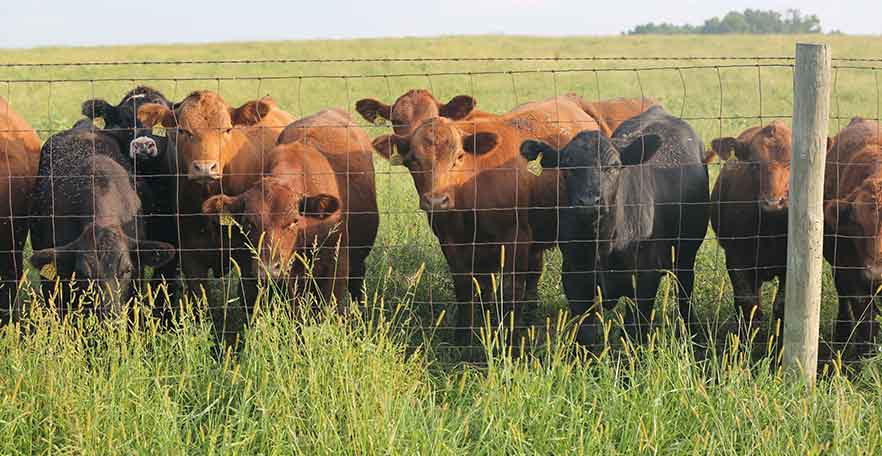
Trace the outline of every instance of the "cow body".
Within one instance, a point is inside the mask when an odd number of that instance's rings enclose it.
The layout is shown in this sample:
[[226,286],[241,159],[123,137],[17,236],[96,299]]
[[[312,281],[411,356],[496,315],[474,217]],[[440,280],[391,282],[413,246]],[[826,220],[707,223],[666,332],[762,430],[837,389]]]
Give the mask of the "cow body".
[[217,274],[226,274],[232,266],[231,259],[241,266],[251,263],[252,253],[239,235],[228,236],[226,226],[222,229],[201,211],[206,199],[219,194],[235,196],[244,192],[260,179],[267,153],[275,146],[279,134],[294,118],[268,98],[248,102],[237,108],[232,108],[216,93],[209,91],[196,91],[170,109],[159,104],[143,105],[138,112],[138,118],[147,128],[161,123],[167,130],[167,154],[168,166],[179,171],[172,197],[176,208],[178,229],[180,233],[181,267],[193,293],[205,291],[217,330],[225,336],[228,343],[234,342],[247,319],[247,312],[256,295],[256,277],[242,275],[242,301],[232,306],[217,304],[209,285],[212,270]]
[[38,166],[40,151],[40,139],[28,122],[12,109],[4,99],[0,96],[0,288],[0,323],[8,321],[13,312],[12,306],[16,298],[17,282],[23,273],[22,252],[27,235],[28,225],[27,217],[29,200]]
[[783,319],[785,279],[786,278],[789,186],[791,151],[791,131],[784,123],[774,122],[766,126],[749,128],[736,138],[719,138],[712,141],[712,150],[722,159],[729,159],[721,170],[711,196],[710,219],[720,245],[725,252],[727,269],[733,288],[736,312],[740,312],[743,331],[752,323],[761,321],[760,300],[760,289],[763,283],[778,278],[779,284],[773,310],[775,321]]
[[608,136],[612,136],[613,132],[625,121],[643,112],[653,106],[658,105],[658,102],[654,99],[649,97],[633,98],[619,98],[595,101],[587,101],[575,94],[567,94],[566,96],[576,103],[587,113],[597,121],[600,132]]
[[[339,309],[343,311],[346,291],[356,300],[360,300],[365,272],[365,262],[376,237],[379,219],[376,197],[370,139],[362,129],[353,123],[351,117],[341,110],[331,109],[302,119],[289,125],[279,137],[279,144],[266,156],[265,177],[237,197],[217,196],[206,201],[204,208],[207,214],[233,213],[245,224],[255,228],[249,236],[255,246],[263,233],[262,250],[251,268],[259,274],[288,284],[293,292],[317,291],[324,300],[335,298]],[[304,258],[310,267],[309,274],[305,269]]]
[[78,289],[85,290],[95,283],[101,298],[95,302],[95,310],[99,315],[118,316],[125,301],[132,295],[132,280],[140,278],[142,266],[161,267],[174,257],[174,247],[166,243],[146,240],[145,227],[140,217],[142,205],[137,191],[138,181],[131,176],[131,163],[122,152],[124,145],[113,135],[78,124],[77,128],[59,133],[49,138],[42,148],[39,169],[29,210],[32,247],[34,251],[30,261],[38,269],[53,262],[61,283],[60,295],[55,296],[53,280],[43,280],[44,297],[49,301],[53,295],[62,314],[70,303],[68,280],[76,274]]
[[882,280],[882,222],[879,217],[882,206],[882,131],[878,122],[856,118],[833,139],[828,151],[824,193],[825,205],[825,234],[824,255],[833,268],[834,280],[839,298],[838,316],[834,329],[834,341],[839,349],[845,349],[845,343],[854,343],[855,349],[847,358],[857,358],[869,352],[871,340],[879,330],[875,318],[876,310],[873,299]]
[[665,270],[673,271],[680,285],[678,297],[681,314],[688,325],[692,321],[689,301],[694,283],[694,261],[707,229],[708,175],[704,164],[702,141],[687,123],[672,116],[658,106],[621,124],[611,139],[596,131],[581,132],[561,152],[545,143],[530,141],[522,144],[521,153],[527,159],[536,159],[542,153],[542,168],[563,169],[570,206],[560,210],[560,245],[564,258],[562,282],[571,309],[575,316],[590,312],[577,335],[581,343],[590,344],[598,343],[597,322],[592,308],[598,286],[602,292],[604,307],[611,307],[623,296],[636,301],[637,309],[631,309],[626,320],[628,333],[637,341],[644,338],[659,283]]

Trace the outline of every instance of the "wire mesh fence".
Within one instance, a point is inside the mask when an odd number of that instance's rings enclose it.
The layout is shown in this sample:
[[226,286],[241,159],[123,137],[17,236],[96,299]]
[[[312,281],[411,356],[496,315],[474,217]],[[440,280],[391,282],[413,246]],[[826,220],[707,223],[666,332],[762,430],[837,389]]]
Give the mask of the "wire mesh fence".
[[[0,64],[0,91],[7,103],[2,133],[7,163],[2,241],[4,290],[16,289],[23,274],[35,284],[44,278],[94,278],[124,299],[111,302],[109,313],[128,296],[127,281],[167,278],[176,297],[205,288],[211,307],[235,321],[223,328],[235,334],[247,316],[232,318],[229,309],[256,301],[261,284],[278,280],[289,294],[310,293],[341,303],[383,295],[387,305],[406,299],[423,328],[439,332],[439,346],[456,349],[474,345],[486,310],[498,324],[510,310],[519,316],[508,323],[526,332],[566,308],[577,314],[625,312],[624,333],[645,323],[653,310],[688,317],[705,342],[720,343],[742,326],[775,335],[774,318],[782,316],[789,191],[800,183],[789,181],[794,60],[788,57],[518,58],[491,57],[450,59],[280,59],[41,63]],[[880,160],[878,59],[834,60],[834,82],[825,203],[825,253],[833,271],[825,272],[822,339],[832,351],[854,345],[859,356],[874,348],[874,299],[880,280],[879,190],[874,176]],[[541,140],[543,156],[522,157],[522,142]],[[579,340],[589,344],[601,336],[587,325]],[[645,112],[657,102],[668,113]]]

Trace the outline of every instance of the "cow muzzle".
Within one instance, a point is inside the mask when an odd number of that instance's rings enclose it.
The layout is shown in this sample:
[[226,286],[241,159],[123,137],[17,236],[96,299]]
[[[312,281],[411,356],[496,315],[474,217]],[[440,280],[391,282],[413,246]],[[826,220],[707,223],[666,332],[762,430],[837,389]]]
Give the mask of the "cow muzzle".
[[592,195],[590,196],[582,197],[575,199],[575,206],[581,209],[590,209],[592,210],[599,209],[602,204],[602,199],[600,195]]
[[777,197],[767,198],[760,201],[760,205],[762,209],[767,212],[775,212],[783,210],[787,208],[788,204],[788,199],[785,195],[781,197]]
[[864,270],[864,275],[867,280],[871,282],[876,283],[882,282],[882,265],[878,264],[873,265],[867,265]]
[[188,179],[196,181],[208,181],[219,180],[221,177],[219,162],[215,160],[196,160],[191,163],[188,173]]
[[449,194],[445,193],[426,193],[421,196],[420,205],[421,209],[426,211],[443,210],[451,209],[453,205]]
[[142,136],[131,141],[130,146],[130,157],[135,160],[147,160],[155,158],[158,156],[158,148],[155,141],[151,138]]

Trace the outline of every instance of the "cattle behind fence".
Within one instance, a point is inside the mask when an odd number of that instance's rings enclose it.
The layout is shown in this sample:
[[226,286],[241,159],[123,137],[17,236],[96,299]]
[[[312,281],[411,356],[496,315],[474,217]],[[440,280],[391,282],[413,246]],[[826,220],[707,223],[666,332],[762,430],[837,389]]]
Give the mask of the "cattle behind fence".
[[[440,320],[439,348],[475,343],[475,339],[454,337],[452,332],[472,332],[483,325],[480,310],[496,311],[492,301],[505,299],[521,277],[529,290],[516,304],[530,311],[518,326],[544,326],[545,317],[566,306],[567,295],[560,285],[560,276],[571,274],[600,285],[607,279],[596,265],[575,268],[552,247],[566,247],[558,228],[545,238],[530,219],[547,215],[554,224],[581,205],[566,200],[558,172],[546,170],[535,178],[519,156],[494,166],[478,179],[469,206],[444,205],[439,193],[423,190],[420,183],[440,179],[441,168],[421,169],[439,164],[436,156],[420,163],[423,152],[405,150],[436,142],[445,128],[455,128],[458,151],[476,156],[483,167],[501,145],[480,131],[481,122],[502,122],[517,135],[501,136],[503,141],[538,138],[538,130],[559,129],[541,138],[558,150],[582,129],[602,129],[602,112],[590,101],[626,97],[634,100],[653,99],[693,128],[705,147],[728,161],[682,165],[709,169],[711,187],[719,186],[710,223],[722,233],[732,222],[720,223],[730,207],[745,211],[734,220],[756,220],[756,227],[747,234],[734,232],[729,239],[753,239],[752,262],[736,264],[715,242],[723,235],[709,231],[695,264],[696,278],[692,300],[700,330],[722,339],[734,326],[728,324],[733,299],[729,277],[761,276],[760,271],[788,268],[791,275],[806,256],[798,254],[804,229],[789,233],[760,230],[774,215],[755,194],[728,194],[721,176],[738,175],[740,167],[762,188],[776,164],[764,155],[750,155],[741,132],[752,126],[765,127],[780,119],[786,125],[792,111],[806,105],[801,93],[792,91],[795,60],[787,57],[710,58],[677,57],[644,59],[594,58],[380,59],[47,63],[0,65],[0,86],[10,107],[34,125],[43,141],[80,119],[82,101],[101,97],[113,102],[138,85],[152,85],[168,97],[170,117],[158,108],[138,119],[151,125],[159,148],[173,136],[177,149],[185,150],[179,135],[196,136],[179,117],[181,102],[194,90],[212,90],[231,103],[230,125],[205,125],[210,135],[237,135],[251,128],[282,131],[289,121],[267,123],[271,112],[286,111],[301,121],[326,108],[339,108],[353,121],[334,121],[333,129],[366,130],[374,144],[342,135],[344,144],[373,153],[377,209],[361,209],[379,217],[379,233],[367,262],[367,297],[379,289],[390,303],[406,297],[420,325],[431,330]],[[251,261],[253,250],[270,235],[239,239],[225,214],[237,214],[238,196],[263,175],[276,140],[263,138],[254,146],[265,150],[257,173],[218,168],[226,174],[212,194],[229,194],[211,231],[198,234],[189,221],[204,221],[203,207],[174,205],[174,210],[143,215],[173,222],[177,237],[197,233],[194,243],[178,246],[177,266],[202,254],[215,270],[216,278],[183,276],[179,280],[225,290],[237,283],[235,271]],[[839,130],[852,116],[879,119],[878,70],[874,61],[834,60],[832,126]],[[420,133],[425,140],[417,145],[412,136],[394,137],[388,126],[362,122],[356,109],[359,99],[375,99],[382,110],[395,128],[403,125],[393,108],[415,117],[416,102],[393,105],[400,94],[422,87],[439,100],[435,110],[451,119],[425,122]],[[158,199],[179,200],[202,191],[181,178],[196,169],[210,174],[212,165],[197,157],[189,162],[172,161],[166,171],[145,169],[135,162],[131,178],[145,182],[171,181]],[[787,280],[788,312],[793,314],[818,288],[805,283],[821,281],[818,267]],[[293,204],[299,220],[334,221],[340,204],[322,196]],[[803,207],[801,171],[805,132],[797,116],[793,141],[794,162],[789,204]],[[759,284],[735,286],[748,315],[769,304],[777,289]],[[346,160],[335,165],[311,164],[313,178],[321,183],[313,196],[341,191],[320,176],[339,177],[341,166],[349,180],[357,173]],[[320,144],[302,154],[323,153],[320,139],[302,139],[333,127],[307,120],[291,142]],[[552,108],[516,107],[541,100],[555,100],[574,92],[582,113],[564,120],[561,107],[570,101],[551,101]],[[784,242],[789,238],[790,257],[763,262],[760,241]],[[515,205],[541,179],[554,179],[548,200],[527,199]],[[572,241],[572,246],[609,247],[604,235],[584,226],[591,237]],[[8,221],[58,220],[57,213],[23,214],[20,209],[5,216]],[[827,231],[829,246],[867,235]],[[673,237],[654,238],[655,243],[693,241],[678,224]],[[653,202],[656,208],[671,206],[682,212],[701,201]],[[836,310],[834,289],[825,286],[822,307]],[[370,222],[351,222],[345,222],[346,234],[367,229]],[[838,325],[839,317],[823,317],[825,334]],[[11,195],[22,194],[20,178],[7,183]],[[461,119],[453,107],[481,111]],[[674,261],[667,269],[675,274],[687,266]],[[811,364],[809,350],[798,356],[801,365]],[[800,340],[816,340],[810,324]],[[451,162],[450,182],[457,182],[456,161]],[[209,234],[219,239],[216,244],[198,244]],[[235,301],[235,291],[222,301],[224,309]],[[492,205],[494,191],[508,206]],[[147,103],[138,98],[126,101],[141,109]],[[516,264],[521,249],[529,250],[522,265]],[[263,96],[271,95],[274,105],[260,105]],[[10,244],[3,250],[22,252],[20,244]],[[633,269],[618,272],[630,275],[652,272]],[[638,207],[646,202],[637,197],[628,204]],[[469,318],[453,318],[466,307]],[[581,310],[602,311],[587,302]],[[7,289],[17,282],[4,274]],[[627,120],[611,114],[614,125]],[[92,110],[91,117],[113,120]],[[511,229],[512,236],[490,236]],[[867,289],[863,300],[871,299],[874,290]],[[354,193],[344,184],[347,200]],[[219,141],[205,147],[224,148]],[[149,129],[129,132],[146,135]],[[454,225],[458,236],[448,235]],[[210,139],[196,138],[203,146]]]

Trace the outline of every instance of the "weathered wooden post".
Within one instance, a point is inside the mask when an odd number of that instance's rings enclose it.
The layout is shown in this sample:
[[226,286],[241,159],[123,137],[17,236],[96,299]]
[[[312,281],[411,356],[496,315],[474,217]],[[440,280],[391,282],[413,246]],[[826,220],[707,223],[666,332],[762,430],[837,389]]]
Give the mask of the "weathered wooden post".
[[796,45],[796,59],[794,73],[794,95],[792,156],[789,211],[786,304],[783,340],[784,344],[783,360],[785,367],[804,376],[809,384],[813,384],[816,378],[819,331],[819,315],[823,266],[823,193],[831,83],[831,50],[828,44],[800,44]]

